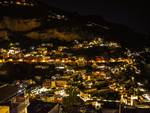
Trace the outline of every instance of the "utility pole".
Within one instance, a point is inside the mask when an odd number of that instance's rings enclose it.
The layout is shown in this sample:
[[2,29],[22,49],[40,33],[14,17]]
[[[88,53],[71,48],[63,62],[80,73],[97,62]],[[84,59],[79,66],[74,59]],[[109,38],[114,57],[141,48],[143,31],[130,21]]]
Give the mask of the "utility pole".
[[121,103],[120,101],[119,108],[119,113],[121,113]]

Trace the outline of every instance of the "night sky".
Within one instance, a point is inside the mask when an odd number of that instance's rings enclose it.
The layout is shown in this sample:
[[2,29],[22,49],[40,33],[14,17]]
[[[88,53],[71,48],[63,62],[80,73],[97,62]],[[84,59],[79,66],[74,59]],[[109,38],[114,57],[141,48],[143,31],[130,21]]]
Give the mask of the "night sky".
[[[87,15],[94,14],[99,15],[103,17],[107,20],[117,23],[122,23],[120,24],[126,25],[138,32],[140,32],[146,34],[150,34],[150,30],[149,25],[150,16],[149,9],[150,11],[149,3],[144,0],[141,0],[140,2],[137,0],[135,3],[135,0],[120,0],[120,2],[117,2],[117,0],[41,0],[45,2],[46,2],[50,5],[59,8],[63,9],[67,11],[72,11],[77,12],[80,14]],[[128,2],[129,1],[131,2]]]

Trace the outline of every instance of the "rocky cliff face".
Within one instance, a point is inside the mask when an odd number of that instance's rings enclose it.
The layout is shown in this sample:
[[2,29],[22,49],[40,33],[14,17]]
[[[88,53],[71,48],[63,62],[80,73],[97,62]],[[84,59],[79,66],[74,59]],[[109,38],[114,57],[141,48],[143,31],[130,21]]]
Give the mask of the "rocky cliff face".
[[[79,36],[77,34],[69,32],[68,33],[63,31],[60,31],[56,28],[58,27],[50,27],[44,28],[44,21],[43,23],[40,19],[36,18],[21,19],[17,18],[16,20],[16,18],[8,17],[3,17],[0,22],[0,37],[4,39],[7,37],[12,36],[16,37],[15,36],[15,34],[20,34],[20,36],[24,36],[32,39],[40,39],[44,40],[47,39],[45,40],[52,38],[57,38],[61,40],[67,40],[71,41],[69,40],[79,39]],[[51,22],[47,23],[50,24],[50,23]]]
[[3,17],[1,21],[0,22],[0,29],[5,29],[10,30],[14,32],[24,32],[29,31],[40,26],[42,24],[37,20],[39,19],[34,18],[36,19],[17,19],[9,17]]

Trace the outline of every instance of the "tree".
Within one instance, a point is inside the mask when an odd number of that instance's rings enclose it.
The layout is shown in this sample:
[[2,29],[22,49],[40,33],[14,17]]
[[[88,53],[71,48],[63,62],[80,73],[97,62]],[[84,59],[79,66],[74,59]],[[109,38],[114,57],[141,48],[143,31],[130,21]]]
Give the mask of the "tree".
[[84,100],[79,99],[81,98],[77,96],[78,92],[77,92],[76,88],[70,87],[72,88],[70,88],[66,91],[69,96],[63,98],[63,104],[64,110],[68,113],[80,113],[80,111],[79,111],[81,106],[82,106],[84,102],[82,101]]

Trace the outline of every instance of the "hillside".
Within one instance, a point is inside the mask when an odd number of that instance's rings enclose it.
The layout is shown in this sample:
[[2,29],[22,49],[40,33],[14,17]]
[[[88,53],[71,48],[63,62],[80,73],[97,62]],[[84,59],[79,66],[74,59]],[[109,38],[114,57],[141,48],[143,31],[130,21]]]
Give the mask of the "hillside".
[[[105,20],[101,17],[100,16],[92,15],[83,16],[76,13],[72,13],[64,11],[60,9],[54,8],[46,5],[38,1],[33,0],[29,0],[31,1],[26,3],[18,2],[14,3],[16,4],[10,4],[4,5],[4,3],[0,3],[1,7],[0,12],[1,16],[0,21],[0,36],[1,40],[12,40],[16,39],[16,41],[21,39],[22,38],[35,40],[44,40],[57,39],[61,40],[70,41],[77,39],[78,40],[85,40],[92,39],[96,37],[100,37],[104,38],[108,40],[116,41],[127,47],[149,47],[150,37],[142,34],[135,33],[132,29],[131,29],[125,26],[113,23],[111,23]],[[135,42],[136,39],[136,44]]]

